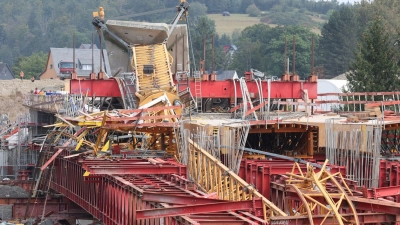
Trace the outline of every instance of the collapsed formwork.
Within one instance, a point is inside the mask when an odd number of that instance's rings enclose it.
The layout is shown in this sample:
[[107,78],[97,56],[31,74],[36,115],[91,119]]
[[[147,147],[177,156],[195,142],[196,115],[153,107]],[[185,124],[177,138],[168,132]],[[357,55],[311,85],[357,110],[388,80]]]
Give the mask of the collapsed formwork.
[[[385,205],[382,201],[369,201],[374,207],[374,212],[368,209],[365,197],[372,198],[377,195],[369,189],[360,192],[360,185],[368,187],[376,182],[376,175],[372,171],[377,161],[372,161],[379,148],[379,120],[370,126],[356,124],[357,128],[345,130],[343,127],[351,124],[335,121],[333,129],[328,121],[324,128],[325,132],[320,132],[311,117],[303,117],[300,121],[300,113],[279,112],[269,112],[269,120],[250,120],[208,119],[182,120],[180,116],[163,116],[152,111],[172,110],[174,106],[149,109],[115,110],[104,112],[92,113],[87,105],[96,105],[95,101],[91,102],[89,98],[81,95],[69,100],[64,96],[63,103],[76,102],[59,107],[70,109],[55,111],[65,115],[57,115],[58,120],[52,127],[56,127],[49,135],[46,141],[34,180],[39,180],[34,186],[35,195],[46,196],[50,190],[56,190],[76,202],[82,207],[107,224],[120,224],[128,218],[118,212],[124,208],[130,209],[132,224],[150,221],[149,216],[160,215],[152,221],[189,221],[203,223],[205,217],[213,217],[216,213],[223,214],[230,223],[242,220],[241,223],[264,223],[271,221],[275,223],[300,221],[312,224],[339,222],[331,213],[340,213],[343,222],[357,224],[355,217],[366,223],[396,221],[392,216],[398,212],[398,204]],[[288,154],[286,159],[281,161],[271,154],[267,159],[250,160],[249,153],[246,142],[253,141],[248,134],[282,132],[277,138],[281,144],[286,138],[295,144],[291,147],[282,147]],[[306,157],[311,155],[318,146],[304,145],[307,141],[313,143],[324,143],[324,147],[329,148],[326,155],[332,158],[332,163],[344,166],[326,165],[327,169],[323,169],[321,164],[295,165],[290,160],[296,161],[296,156]],[[369,161],[370,172],[362,175],[360,166],[352,167],[346,154],[365,163]],[[322,177],[314,179],[313,183],[320,183],[322,188],[316,189],[306,185],[301,188],[290,186],[293,182],[307,182],[313,175]],[[337,200],[329,202],[329,198],[336,199],[335,195],[345,202],[339,207],[322,208],[322,205],[340,205]],[[30,106],[45,111],[46,104],[53,104],[48,100]],[[192,197],[190,201],[177,201],[183,192]],[[356,212],[350,211],[353,201],[360,207]],[[62,178],[65,173],[74,174],[74,180]],[[396,165],[384,165],[380,162],[379,169],[390,168]],[[321,142],[318,137],[318,133],[324,133],[325,140]],[[139,192],[126,191],[124,184]],[[134,200],[141,204],[131,208],[127,204],[133,204]],[[130,196],[128,201],[122,201],[120,196]],[[164,192],[177,186],[181,187],[169,193]],[[186,212],[177,206],[186,204]],[[109,183],[110,186],[99,188],[102,183]],[[115,209],[111,210],[110,202],[117,205]],[[98,196],[98,190],[105,190],[104,194]],[[216,197],[219,201],[203,200]],[[209,204],[219,204],[213,210]],[[366,144],[357,146],[357,140]],[[259,148],[268,155],[268,149]],[[253,206],[246,205],[251,198]],[[264,141],[264,136],[260,136],[258,140]],[[167,213],[163,208],[172,208]],[[191,209],[198,213],[188,213]],[[298,155],[294,152],[305,152]],[[196,205],[192,202],[203,202]],[[298,144],[293,140],[301,140]],[[379,176],[379,184],[383,183]]]
[[[327,164],[315,164],[301,165],[285,160],[245,160],[246,164],[240,159],[245,149],[244,144],[251,125],[246,121],[238,120],[206,120],[152,123],[145,121],[153,117],[145,114],[149,111],[160,109],[118,110],[88,114],[81,112],[79,117],[60,117],[53,130],[48,136],[41,163],[37,172],[42,179],[38,179],[36,193],[48,193],[49,187],[65,195],[90,212],[93,216],[107,224],[137,224],[160,221],[165,223],[174,221],[180,224],[202,224],[206,221],[221,222],[221,215],[227,223],[248,223],[252,224],[281,223],[293,224],[298,222],[312,224],[349,223],[353,224],[395,221],[393,214],[400,211],[400,204],[392,203],[390,207],[383,201],[369,201],[374,207],[373,213],[366,205],[365,200],[355,181],[346,178],[346,168]],[[74,179],[68,179],[62,175],[68,172]],[[382,217],[383,209],[388,210],[388,216]],[[123,215],[122,209],[128,210],[129,214]],[[353,207],[353,202],[357,202],[357,210]],[[166,152],[167,148],[177,150]],[[150,150],[149,146],[158,147]],[[71,127],[80,128],[74,131]],[[153,141],[143,141],[151,138]]]

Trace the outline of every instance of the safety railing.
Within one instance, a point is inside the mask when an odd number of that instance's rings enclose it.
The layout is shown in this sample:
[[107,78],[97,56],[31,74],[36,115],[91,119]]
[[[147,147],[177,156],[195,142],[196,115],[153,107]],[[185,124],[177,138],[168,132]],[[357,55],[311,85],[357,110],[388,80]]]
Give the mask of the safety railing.
[[57,104],[58,104],[60,108],[63,103],[64,97],[63,95],[48,95],[28,94],[30,95],[25,95],[24,101],[24,105],[37,109],[56,113],[57,111]]
[[77,111],[83,109],[85,105],[85,96],[79,95],[72,95],[68,94],[60,95],[62,94],[45,95],[33,94],[29,94],[24,96],[24,105],[37,110],[53,113],[71,116],[75,116]]

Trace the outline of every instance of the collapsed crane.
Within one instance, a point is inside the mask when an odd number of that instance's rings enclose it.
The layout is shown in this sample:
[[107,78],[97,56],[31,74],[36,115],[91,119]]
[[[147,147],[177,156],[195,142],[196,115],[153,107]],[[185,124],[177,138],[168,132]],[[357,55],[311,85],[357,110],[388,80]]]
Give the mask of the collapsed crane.
[[[163,39],[156,39],[153,43],[147,44],[131,44],[131,38],[127,36],[120,37],[108,28],[104,21],[104,10],[101,6],[98,13],[94,12],[94,17],[92,23],[99,32],[105,32],[121,46],[127,51],[129,58],[129,65],[135,79],[136,92],[135,94],[138,101],[137,105],[139,109],[160,106],[178,106],[182,104],[177,93],[177,90],[172,77],[171,65],[173,61],[173,57],[169,53],[167,49],[167,39],[172,33],[176,25],[182,16],[186,17],[190,5],[185,1],[182,0],[180,4],[177,8],[178,13],[173,21],[172,26],[168,32],[168,36]],[[172,115],[181,113],[179,109],[175,110],[163,111],[156,113],[158,115]]]

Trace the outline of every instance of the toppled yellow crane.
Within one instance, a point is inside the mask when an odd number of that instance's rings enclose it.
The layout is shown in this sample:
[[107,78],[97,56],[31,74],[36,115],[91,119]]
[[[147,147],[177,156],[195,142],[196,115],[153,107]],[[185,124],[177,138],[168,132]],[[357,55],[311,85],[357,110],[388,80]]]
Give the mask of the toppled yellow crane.
[[[110,40],[126,53],[120,56],[120,60],[126,63],[120,68],[126,71],[132,73],[135,80],[137,103],[138,109],[162,106],[177,106],[182,105],[175,85],[173,79],[171,66],[173,62],[173,58],[167,50],[167,41],[182,16],[186,16],[189,6],[186,1],[182,1],[177,8],[178,12],[170,28],[164,24],[151,24],[122,21],[115,21],[115,20],[104,22],[104,12],[103,8],[93,14],[94,18],[92,23],[99,32],[104,32],[105,38]],[[159,111],[152,114],[157,116],[180,114],[180,109],[175,110]],[[110,49],[110,54],[114,54],[113,49]],[[163,117],[158,121],[163,121]]]

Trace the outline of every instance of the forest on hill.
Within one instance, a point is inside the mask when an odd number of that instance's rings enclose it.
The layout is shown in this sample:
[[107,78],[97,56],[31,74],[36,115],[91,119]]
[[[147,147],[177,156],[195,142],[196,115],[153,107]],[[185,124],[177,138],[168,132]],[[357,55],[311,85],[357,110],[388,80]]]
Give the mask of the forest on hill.
[[[380,16],[391,41],[396,40],[399,23],[396,12],[399,8],[398,0],[376,0],[372,2],[364,1],[355,5],[339,4],[336,0],[328,1],[296,0],[199,0],[189,1],[190,5],[188,22],[190,30],[194,56],[192,62],[198,65],[203,53],[203,39],[207,36],[207,65],[211,65],[211,36],[215,36],[215,70],[234,69],[240,74],[253,67],[271,76],[280,76],[283,72],[283,54],[285,38],[291,46],[293,36],[296,36],[296,71],[303,79],[311,73],[311,36],[315,37],[316,72],[321,77],[329,78],[345,72],[349,69],[350,63],[356,59],[356,51],[362,40],[363,35],[375,17]],[[179,4],[178,0],[71,0],[67,1],[55,0],[7,0],[0,2],[0,60],[13,66],[14,71],[29,70],[26,76],[38,76],[42,70],[50,47],[72,47],[72,33],[76,34],[76,47],[83,43],[90,43],[92,34],[96,31],[91,23],[93,11],[97,11],[99,6],[104,7],[106,20],[126,15],[125,20],[131,20],[170,23],[176,12],[173,8]],[[228,34],[218,35],[214,21],[205,16],[211,13],[220,13],[224,11],[246,14],[260,19],[261,23]],[[320,26],[321,35],[316,35],[311,31],[312,27],[306,26],[308,18],[303,15],[311,15],[326,19],[326,23]],[[237,51],[231,56],[224,53],[222,49],[227,45],[237,45]],[[146,14],[139,17],[134,15],[165,8],[172,8],[165,13]],[[277,25],[272,27],[262,22],[272,22]],[[292,58],[289,48],[287,57]]]

